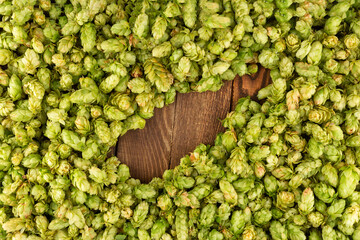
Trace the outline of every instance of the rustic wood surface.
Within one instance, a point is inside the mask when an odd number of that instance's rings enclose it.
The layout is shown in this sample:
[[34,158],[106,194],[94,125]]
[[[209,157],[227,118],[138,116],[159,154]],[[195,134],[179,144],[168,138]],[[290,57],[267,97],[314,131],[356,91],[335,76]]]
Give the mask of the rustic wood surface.
[[226,82],[220,90],[215,92],[177,94],[176,101],[172,104],[161,109],[156,109],[153,118],[147,120],[145,128],[141,130],[130,131],[119,139],[117,146],[117,155],[121,162],[125,163],[129,166],[132,177],[137,178],[144,182],[148,182],[154,177],[161,177],[163,172],[167,169],[175,167],[179,163],[180,158],[191,152],[199,143],[212,144],[215,138],[216,134],[223,130],[220,120],[226,117],[226,114],[234,108],[239,98],[249,96],[256,100],[256,94],[259,89],[269,84],[270,80],[269,71],[261,67],[258,73],[251,76],[238,77],[231,81]]

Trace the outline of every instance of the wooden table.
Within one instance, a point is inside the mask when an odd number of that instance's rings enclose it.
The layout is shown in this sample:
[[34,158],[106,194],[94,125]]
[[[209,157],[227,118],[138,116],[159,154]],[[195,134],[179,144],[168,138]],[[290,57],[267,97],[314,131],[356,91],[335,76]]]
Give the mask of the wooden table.
[[141,130],[130,131],[119,139],[116,149],[116,154],[120,161],[128,165],[130,169],[132,177],[137,178],[144,182],[148,182],[154,177],[161,177],[163,172],[167,169],[175,167],[179,163],[180,158],[193,151],[196,146],[201,143],[208,144],[212,144],[217,134],[223,130],[220,120],[225,118],[227,113],[234,109],[238,99],[249,95],[256,100],[256,95],[258,90],[270,83],[269,71],[261,67],[259,72],[251,76],[238,77],[232,81],[227,81],[219,91],[215,92],[177,94],[176,101],[172,104],[161,109],[156,109],[153,118],[147,120],[145,128]]

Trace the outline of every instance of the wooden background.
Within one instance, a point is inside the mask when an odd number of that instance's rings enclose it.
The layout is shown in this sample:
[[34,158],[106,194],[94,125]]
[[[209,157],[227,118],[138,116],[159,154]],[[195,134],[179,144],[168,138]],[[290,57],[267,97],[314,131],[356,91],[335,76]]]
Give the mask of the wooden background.
[[116,153],[120,161],[128,165],[130,169],[132,177],[140,179],[143,182],[148,182],[154,177],[161,177],[163,172],[167,169],[175,167],[179,162],[182,157],[193,151],[196,146],[201,143],[208,144],[212,144],[217,134],[223,130],[220,120],[225,118],[228,112],[233,110],[239,98],[250,95],[255,100],[257,91],[270,83],[269,71],[261,67],[258,73],[251,76],[238,77],[234,80],[225,82],[221,90],[215,92],[195,93],[177,94],[176,101],[172,104],[161,109],[156,109],[153,118],[147,120],[145,128],[141,130],[130,131],[120,138],[116,147]]

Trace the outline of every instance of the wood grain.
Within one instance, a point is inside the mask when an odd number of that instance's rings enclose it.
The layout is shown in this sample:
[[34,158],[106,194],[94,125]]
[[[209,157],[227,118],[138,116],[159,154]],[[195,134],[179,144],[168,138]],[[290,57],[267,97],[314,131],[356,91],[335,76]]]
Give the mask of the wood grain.
[[226,82],[222,88],[217,92],[191,93],[178,95],[176,103],[175,120],[173,132],[172,148],[169,167],[172,168],[179,164],[180,158],[193,151],[196,146],[201,143],[208,144],[213,143],[217,133],[223,130],[220,120],[221,119],[225,118],[230,109],[231,98],[232,94],[232,82]]
[[139,179],[144,182],[149,182],[154,177],[160,177],[164,171],[168,168],[170,156],[170,141],[173,127],[175,104],[172,104],[161,109],[156,109],[153,117],[147,120],[145,128],[141,130],[130,131],[120,138],[117,145],[117,156],[121,162],[127,164],[130,169],[131,176]]
[[250,95],[255,101],[257,91],[271,82],[269,71],[261,67],[258,72],[251,76],[236,77],[233,81],[226,82],[222,88],[216,92],[177,94],[175,103],[162,109],[156,109],[154,117],[148,120],[144,129],[129,132],[119,139],[117,146],[117,155],[121,161],[129,166],[132,177],[140,179],[143,182],[148,182],[154,177],[161,177],[163,172],[167,169],[175,167],[179,163],[180,158],[193,151],[196,146],[201,143],[212,144],[217,134],[223,130],[220,119],[223,119],[230,110],[234,109],[239,98]]
[[239,99],[243,97],[250,96],[253,100],[257,100],[256,96],[258,91],[259,90],[264,87],[271,83],[270,72],[269,70],[261,67],[259,67],[259,71],[256,73],[250,76],[251,75],[246,75],[240,78],[239,76],[236,77],[233,82],[233,91],[231,104],[231,108],[233,111],[235,107],[238,100]]

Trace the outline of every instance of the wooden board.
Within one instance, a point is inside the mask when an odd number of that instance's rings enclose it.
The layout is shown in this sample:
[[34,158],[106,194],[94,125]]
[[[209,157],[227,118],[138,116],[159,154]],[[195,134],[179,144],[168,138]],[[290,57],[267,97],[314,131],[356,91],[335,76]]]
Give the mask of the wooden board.
[[258,90],[270,83],[269,71],[262,68],[260,68],[259,72],[251,76],[238,77],[232,81],[225,82],[224,86],[216,92],[177,94],[176,101],[172,104],[161,109],[156,109],[154,117],[148,120],[144,129],[129,132],[119,139],[117,146],[117,155],[120,160],[128,165],[130,169],[132,177],[137,178],[144,182],[148,182],[154,177],[161,177],[163,172],[167,169],[175,167],[179,163],[180,158],[191,152],[199,143],[212,144],[217,134],[223,130],[220,120],[226,117],[226,114],[234,108],[239,98],[250,95],[254,100]]

